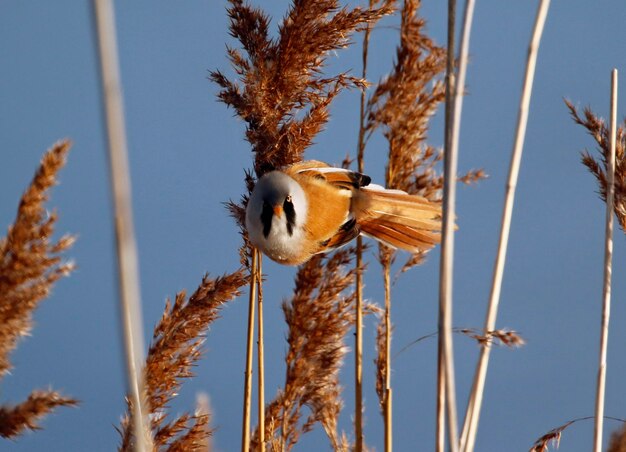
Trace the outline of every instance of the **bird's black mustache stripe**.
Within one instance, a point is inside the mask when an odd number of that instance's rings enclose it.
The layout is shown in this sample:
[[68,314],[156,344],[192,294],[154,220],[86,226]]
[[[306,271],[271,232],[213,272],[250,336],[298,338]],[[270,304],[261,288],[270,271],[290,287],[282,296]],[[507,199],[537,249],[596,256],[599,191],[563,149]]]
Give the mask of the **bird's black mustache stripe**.
[[[283,210],[285,214],[287,231],[290,236],[292,236],[295,228],[296,214],[295,209],[290,197],[287,197],[283,204]],[[264,201],[261,216],[261,221],[263,225],[263,235],[267,238],[270,234],[274,212],[273,208],[270,203]]]
[[273,211],[272,206],[268,203],[264,201],[261,216],[261,221],[263,225],[263,234],[266,239],[268,237],[271,229],[271,225],[273,216]]
[[283,204],[283,209],[285,213],[287,222],[287,231],[290,236],[292,236],[296,218],[296,214],[293,203],[290,197],[287,197]]

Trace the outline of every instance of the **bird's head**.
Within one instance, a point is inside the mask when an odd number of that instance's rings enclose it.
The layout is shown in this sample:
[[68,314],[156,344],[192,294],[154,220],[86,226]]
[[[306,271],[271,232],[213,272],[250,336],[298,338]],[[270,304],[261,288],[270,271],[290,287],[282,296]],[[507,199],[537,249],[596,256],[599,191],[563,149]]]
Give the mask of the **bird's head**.
[[301,237],[302,228],[306,219],[307,207],[307,198],[301,186],[291,177],[279,171],[273,171],[261,177],[257,183],[250,197],[246,211],[246,227],[253,244],[268,254],[275,250],[280,253],[286,253],[285,249],[297,245]]

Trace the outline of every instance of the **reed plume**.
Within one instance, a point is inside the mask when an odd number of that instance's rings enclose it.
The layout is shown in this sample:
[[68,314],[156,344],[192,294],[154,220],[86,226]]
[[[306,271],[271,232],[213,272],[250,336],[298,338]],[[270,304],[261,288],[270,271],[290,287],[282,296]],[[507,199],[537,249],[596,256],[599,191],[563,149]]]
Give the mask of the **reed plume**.
[[[348,46],[351,34],[364,28],[392,11],[391,1],[384,1],[379,9],[340,8],[338,0],[294,1],[278,29],[277,37],[271,38],[269,30],[269,18],[261,9],[252,7],[240,0],[231,0],[228,10],[231,35],[241,43],[241,49],[228,48],[227,53],[238,80],[231,80],[219,71],[211,71],[210,78],[222,88],[217,97],[228,106],[233,108],[238,116],[246,122],[246,137],[255,156],[254,167],[257,178],[274,169],[301,161],[304,153],[329,119],[328,106],[344,88],[365,88],[366,80],[344,73],[328,76],[322,73],[329,53]],[[243,220],[248,197],[244,196],[240,205],[230,201],[228,207],[243,232],[244,244],[240,250],[241,258],[251,273],[250,262],[253,250],[248,242]],[[248,173],[246,178],[248,194],[253,189],[254,181]],[[244,415],[243,449],[247,448],[246,423],[247,415]]]
[[477,341],[478,344],[482,346],[493,344],[505,346],[511,348],[515,348],[523,346],[526,343],[522,336],[516,331],[505,329],[498,329],[485,332],[474,328],[454,328],[452,332],[457,332],[465,335]]
[[[150,409],[151,427],[156,450],[181,451],[200,450],[206,442],[210,414],[199,411],[193,414],[186,413],[167,420],[169,403],[177,396],[184,379],[193,377],[192,369],[201,357],[206,330],[219,316],[219,312],[225,303],[240,295],[240,288],[249,281],[243,269],[214,279],[205,274],[200,285],[192,295],[187,297],[185,291],[177,293],[173,303],[168,299],[161,319],[155,327],[152,341],[146,360],[145,373],[147,396]],[[133,438],[129,414],[132,410],[130,406],[121,423],[120,433],[123,438],[119,450],[123,451],[132,450]]]
[[[440,202],[444,176],[435,168],[442,159],[442,151],[427,144],[429,122],[439,106],[445,99],[445,85],[442,80],[446,65],[446,49],[437,45],[425,32],[426,21],[418,14],[421,4],[420,0],[406,0],[401,10],[400,43],[396,50],[396,59],[391,73],[379,82],[368,102],[366,131],[368,139],[376,129],[381,129],[388,142],[388,162],[386,168],[385,183],[388,188],[404,190],[408,193],[422,196],[433,202]],[[483,170],[471,170],[457,178],[461,182],[471,184],[485,177]],[[419,253],[411,257],[403,271],[423,261],[424,253]],[[380,262],[387,266],[393,258],[381,247]]]
[[[327,256],[317,255],[300,267],[296,276],[294,293],[290,300],[283,303],[283,309],[288,329],[287,341],[289,346],[286,358],[287,369],[284,386],[266,409],[266,437],[272,448],[279,450],[291,450],[298,441],[301,435],[311,430],[316,423],[320,423],[327,435],[334,450],[348,450],[348,445],[344,437],[337,432],[337,421],[342,405],[339,372],[344,357],[348,350],[344,339],[354,323],[354,292],[349,289],[354,280],[354,248],[345,248]],[[254,450],[258,436],[258,430],[252,438]],[[308,417],[303,412],[303,407],[309,408]]]
[[621,428],[613,432],[607,452],[626,452],[626,424]]
[[[366,111],[367,121],[365,128],[368,137],[379,127],[388,142],[388,160],[385,177],[386,187],[424,196],[435,202],[440,202],[440,186],[433,189],[432,182],[436,175],[434,166],[441,158],[441,154],[425,144],[429,121],[444,98],[444,86],[440,79],[442,72],[445,68],[445,49],[437,46],[423,31],[425,22],[417,13],[421,2],[414,0],[406,0],[401,9],[400,43],[396,50],[396,59],[391,73],[379,82],[368,102]],[[377,328],[376,354],[376,390],[385,423],[385,450],[392,450],[391,380],[391,336],[392,326],[390,313],[391,307],[391,267],[396,255],[395,250],[380,244],[378,258],[382,266],[385,298],[385,311]],[[406,265],[406,269],[422,262],[427,251],[423,250],[411,256]]]
[[[56,241],[52,240],[57,216],[55,212],[47,213],[44,205],[49,199],[49,191],[57,182],[57,174],[64,165],[71,145],[70,141],[66,140],[57,143],[45,153],[33,179],[21,198],[15,220],[9,227],[7,235],[0,240],[0,378],[6,376],[12,368],[9,355],[15,350],[20,338],[30,334],[33,326],[32,317],[34,311],[42,300],[48,297],[55,282],[62,277],[69,275],[74,268],[74,263],[62,261],[61,253],[69,249],[74,241],[74,236],[66,235]],[[12,406],[0,406],[0,437],[13,438],[23,433],[25,429],[38,429],[37,421],[60,406],[73,406],[79,403],[75,399],[63,396],[52,390],[34,390],[25,401]]]
[[387,1],[378,9],[340,8],[338,0],[294,1],[280,25],[277,38],[270,37],[268,16],[260,9],[249,6],[241,0],[230,0],[228,11],[231,35],[240,41],[242,49],[227,48],[228,56],[238,77],[237,81],[230,80],[219,71],[211,71],[210,78],[221,87],[218,98],[233,109],[247,124],[246,137],[255,155],[255,170],[258,177],[268,171],[300,161],[306,148],[311,144],[315,135],[322,130],[329,117],[328,106],[341,90],[352,87],[365,88],[365,80],[343,73],[327,77],[322,72],[329,53],[348,46],[351,34],[392,11]]
[[[574,122],[584,127],[597,143],[597,150],[600,158],[594,157],[587,149],[581,153],[581,161],[596,178],[599,186],[599,194],[602,200],[606,202],[607,188],[607,170],[610,151],[610,132],[609,128],[603,119],[594,114],[590,108],[584,108],[582,116],[570,101],[564,100]],[[626,143],[626,119],[617,129],[616,140],[614,192],[614,210],[622,231],[626,232],[626,161],[625,157]]]
[[[429,122],[439,106],[445,99],[445,86],[442,79],[446,66],[446,50],[433,42],[425,32],[425,20],[417,14],[422,3],[418,0],[406,0],[401,9],[400,42],[396,50],[396,58],[391,72],[379,82],[367,105],[367,122],[365,128],[368,139],[375,130],[380,129],[388,142],[388,162],[386,167],[385,182],[387,188],[397,189],[425,197],[433,202],[440,203],[444,177],[435,168],[442,159],[442,152],[427,144]],[[391,353],[391,268],[396,256],[396,251],[380,244],[378,258],[382,266],[385,294],[385,314],[377,328],[376,389],[385,421],[385,450],[391,450],[391,383],[390,379]],[[428,250],[423,250],[410,256],[402,268],[402,273],[423,262]],[[469,184],[484,177],[482,170],[467,172],[458,179]]]
[[[586,416],[573,419],[551,430],[536,440],[528,452],[547,452],[550,444],[551,444],[558,449],[559,445],[563,431],[572,425],[582,421],[594,420],[595,416]],[[611,446],[609,447],[608,452],[616,452],[624,450],[622,449],[612,449],[612,447],[619,447],[619,442],[624,440],[619,439],[616,435],[614,435],[611,442]],[[608,416],[604,416],[604,420],[611,420],[621,422],[626,424],[626,420],[619,418]]]

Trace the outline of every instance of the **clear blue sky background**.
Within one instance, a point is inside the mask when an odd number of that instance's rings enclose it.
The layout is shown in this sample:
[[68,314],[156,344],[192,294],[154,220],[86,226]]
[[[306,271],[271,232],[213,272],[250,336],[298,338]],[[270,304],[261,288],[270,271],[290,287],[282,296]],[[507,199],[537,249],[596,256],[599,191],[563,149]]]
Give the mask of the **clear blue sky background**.
[[[600,317],[604,204],[597,198],[595,181],[579,162],[579,150],[595,146],[585,131],[570,120],[562,98],[608,116],[609,71],[617,66],[626,93],[626,8],[622,0],[555,0],[550,9],[539,56],[498,324],[521,332],[529,344],[520,350],[494,349],[477,444],[478,451],[524,451],[542,434],[572,418],[593,415]],[[58,233],[73,232],[80,238],[68,256],[78,263],[78,271],[59,284],[35,315],[36,327],[13,356],[15,370],[2,381],[1,402],[19,402],[34,388],[51,386],[83,400],[78,409],[62,409],[42,422],[45,429],[12,442],[0,441],[0,450],[112,451],[119,442],[114,428],[124,410],[124,381],[114,273],[112,224],[95,49],[89,1],[0,1],[0,138],[2,145],[0,224],[4,229],[13,219],[19,196],[28,183],[44,150],[61,137],[70,137],[75,143],[50,204],[59,210]],[[210,68],[231,73],[224,56],[228,35],[224,1],[145,1],[117,2],[117,23],[127,120],[136,226],[140,258],[146,339],[161,314],[165,298],[184,288],[193,291],[206,271],[216,275],[238,268],[239,233],[221,203],[243,193],[243,171],[251,166],[251,152],[243,138],[244,124],[214,98],[217,90],[206,78]],[[459,187],[456,245],[454,325],[462,327],[482,327],[499,229],[499,221],[528,42],[538,1],[477,1],[460,147],[460,171],[483,167],[491,177],[474,188]],[[238,450],[245,348],[246,300],[240,299],[227,306],[208,334],[206,355],[171,410],[193,410],[196,392],[205,391],[211,396],[216,451]],[[434,450],[436,340],[428,340],[396,357],[393,370],[396,450]],[[438,251],[424,265],[401,278],[394,288],[394,350],[436,329]],[[616,231],[612,321],[610,338],[606,414],[624,418],[626,363],[624,359],[626,300],[624,236]],[[289,295],[295,269],[266,263],[267,399],[282,385],[285,328],[279,302]],[[333,106],[331,122],[306,156],[338,164],[347,152],[355,152],[359,93],[344,93]],[[382,451],[382,426],[374,391],[373,346],[374,326],[371,318],[365,326],[366,442]],[[479,347],[464,336],[455,338],[459,406],[463,413]],[[372,34],[371,74],[374,80],[389,70],[398,36],[394,27],[383,27]],[[586,451],[591,447],[593,423],[585,420],[564,432],[561,450]],[[431,37],[445,43],[445,2],[430,2],[422,8]],[[366,171],[377,180],[383,179],[386,143],[376,138],[367,150]],[[360,70],[360,45],[333,55],[329,71]],[[340,427],[351,433],[353,360],[349,356],[343,375],[346,405]],[[378,264],[370,264],[366,296],[375,301],[383,300]],[[323,433],[316,431],[303,437],[296,450],[312,451],[328,449]],[[257,1],[273,18],[273,31],[286,10],[287,2]],[[431,128],[430,144],[442,144],[441,113]],[[608,421],[605,438],[620,425]],[[626,94],[621,94],[619,113],[623,118]]]

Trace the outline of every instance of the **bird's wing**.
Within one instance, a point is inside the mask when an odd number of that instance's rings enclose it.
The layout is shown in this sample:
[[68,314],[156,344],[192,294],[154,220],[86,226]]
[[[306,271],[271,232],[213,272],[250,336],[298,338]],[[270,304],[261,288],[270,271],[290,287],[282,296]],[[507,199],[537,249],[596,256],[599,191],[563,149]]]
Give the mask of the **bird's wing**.
[[360,234],[360,228],[356,221],[356,219],[352,217],[343,224],[336,234],[331,237],[331,238],[320,244],[321,248],[315,254],[328,252],[346,244],[355,238]]
[[317,161],[305,161],[291,166],[284,171],[288,174],[299,174],[304,176],[322,179],[330,184],[339,188],[348,189],[358,188],[366,186],[370,184],[371,180],[369,176],[348,169],[332,167],[323,162]]

